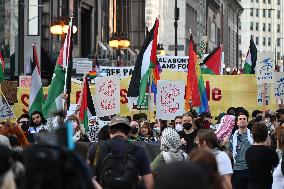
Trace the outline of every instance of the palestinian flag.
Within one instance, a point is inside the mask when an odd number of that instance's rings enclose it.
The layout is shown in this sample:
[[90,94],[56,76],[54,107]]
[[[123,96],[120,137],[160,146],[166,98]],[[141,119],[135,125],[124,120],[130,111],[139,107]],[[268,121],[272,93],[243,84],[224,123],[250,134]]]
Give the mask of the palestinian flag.
[[83,85],[83,89],[81,92],[80,100],[79,101],[80,105],[80,109],[79,116],[80,120],[84,125],[85,131],[88,131],[88,123],[89,117],[94,116],[95,116],[96,113],[95,110],[91,94],[87,77],[84,77]]
[[220,75],[221,66],[222,54],[222,50],[221,46],[219,46],[213,50],[204,60],[202,64],[200,65],[202,68],[202,74],[209,74],[216,75]]
[[66,70],[67,70],[71,68],[72,70],[72,65],[68,65],[70,58],[71,57],[67,57],[71,55],[70,48],[70,37],[67,37],[71,35],[69,30],[71,30],[69,26],[68,32],[61,50],[54,70],[54,74],[50,85],[48,91],[48,95],[44,105],[43,110],[44,117],[48,118],[52,116],[52,114],[58,111],[62,111],[64,106],[63,104],[62,93],[65,91],[69,92],[68,91],[68,82],[70,85],[70,89],[71,87],[71,74],[70,77],[70,81],[69,83],[68,74],[65,78]]
[[254,43],[253,39],[251,39],[250,42],[250,46],[246,57],[244,66],[243,71],[244,74],[253,74],[255,73],[255,69],[257,58],[257,49]]
[[32,78],[30,91],[30,95],[29,100],[30,100],[29,105],[29,114],[34,113],[32,112],[37,111],[42,112],[42,107],[44,104],[44,97],[42,85],[40,70],[39,61],[38,63],[38,58],[35,46],[33,43],[33,52],[32,71]]
[[2,80],[3,82],[5,78],[4,75],[5,66],[4,57],[3,48],[0,52],[0,65],[1,63],[0,68],[0,83]]
[[[143,102],[148,84],[150,83],[152,84],[151,89],[154,90],[156,83],[159,78],[158,72],[158,68],[156,63],[157,41],[158,29],[159,25],[159,22],[156,18],[156,21],[153,27],[146,38],[141,49],[137,58],[133,72],[128,90],[128,94],[126,95],[129,97],[138,97],[138,106],[140,106]],[[149,75],[152,71],[153,73],[151,79],[153,81],[149,81]]]

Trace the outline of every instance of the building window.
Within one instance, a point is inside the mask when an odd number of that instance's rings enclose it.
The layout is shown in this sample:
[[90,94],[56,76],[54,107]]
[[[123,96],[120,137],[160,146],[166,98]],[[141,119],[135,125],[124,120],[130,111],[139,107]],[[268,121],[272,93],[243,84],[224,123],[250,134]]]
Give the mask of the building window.
[[263,16],[265,19],[266,15],[266,11],[267,10],[263,9]]
[[267,24],[263,23],[263,31],[266,31],[266,25]]
[[280,19],[280,10],[278,10],[277,13],[277,18]]
[[253,0],[250,1],[253,3]]
[[280,52],[277,52],[277,60],[280,60]]
[[256,45],[260,44],[259,43],[259,37],[256,37]]
[[264,5],[266,2],[267,1],[263,0]]
[[253,30],[253,22],[251,22],[250,25],[250,30]]
[[251,8],[250,12],[250,16],[253,16],[253,8]]
[[271,18],[271,9],[269,9],[268,12],[268,18]]
[[271,24],[268,24],[268,32],[271,32]]
[[256,0],[257,4],[259,1],[260,0]]
[[266,44],[266,39],[267,38],[263,37],[263,46],[267,45]]
[[268,0],[268,4],[271,4],[271,0]]
[[277,32],[280,33],[280,24],[277,24]]
[[281,39],[277,38],[277,47],[280,47],[280,40]]
[[256,26],[256,31],[259,31],[259,23],[257,21]]
[[271,37],[269,37],[268,40],[268,46],[271,46]]
[[280,5],[280,0],[277,0],[277,5]]
[[259,15],[259,9],[256,9],[256,17],[260,16]]

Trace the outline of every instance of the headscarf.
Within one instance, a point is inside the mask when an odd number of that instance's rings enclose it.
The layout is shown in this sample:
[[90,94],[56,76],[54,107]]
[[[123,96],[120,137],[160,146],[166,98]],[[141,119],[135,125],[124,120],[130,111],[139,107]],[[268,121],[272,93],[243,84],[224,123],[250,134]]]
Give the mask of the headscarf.
[[182,144],[180,140],[180,137],[176,130],[170,127],[168,127],[163,130],[161,138],[161,149],[164,159],[167,165],[168,164],[177,161],[183,161],[188,159],[188,155],[182,150],[181,149]]
[[182,145],[179,134],[173,128],[169,127],[167,127],[167,128],[163,130],[161,138],[161,151],[166,151],[175,152],[179,151],[179,150]]

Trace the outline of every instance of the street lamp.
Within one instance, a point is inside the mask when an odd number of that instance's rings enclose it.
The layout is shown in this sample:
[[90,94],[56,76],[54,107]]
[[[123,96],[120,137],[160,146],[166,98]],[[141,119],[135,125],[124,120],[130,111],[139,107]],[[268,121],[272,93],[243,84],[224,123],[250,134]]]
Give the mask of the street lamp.
[[[68,31],[69,27],[68,19],[64,18],[60,17],[62,18],[57,18],[51,23],[50,32],[54,35],[61,35],[62,43],[64,42],[65,35]],[[77,31],[77,27],[73,25],[73,33],[76,33]]]
[[121,61],[120,56],[121,55],[120,52],[121,49],[125,49],[129,47],[130,46],[130,42],[126,36],[125,37],[124,33],[118,32],[114,32],[111,37],[109,41],[109,46],[113,48],[116,48],[117,50],[117,64],[120,66]]

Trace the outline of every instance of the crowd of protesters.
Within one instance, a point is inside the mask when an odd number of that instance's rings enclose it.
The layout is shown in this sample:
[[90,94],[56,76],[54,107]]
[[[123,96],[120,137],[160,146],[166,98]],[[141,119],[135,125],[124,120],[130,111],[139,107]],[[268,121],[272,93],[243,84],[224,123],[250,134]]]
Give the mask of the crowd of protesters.
[[[146,114],[141,113],[126,117],[117,116],[100,118],[93,116],[89,119],[88,131],[81,125],[76,112],[72,115],[63,118],[63,112],[58,112],[51,118],[45,119],[41,112],[34,112],[30,115],[24,114],[18,118],[17,123],[5,122],[0,123],[0,189],[9,189],[80,188],[84,189],[99,188],[114,189],[131,188],[161,189],[174,188],[181,189],[186,188],[207,189],[284,189],[284,162],[282,162],[284,146],[284,109],[280,109],[276,112],[255,110],[251,114],[251,119],[248,111],[242,107],[236,108],[232,107],[214,119],[208,111],[199,115],[193,110],[183,115],[177,115],[175,119],[171,121],[160,120],[148,121]],[[159,153],[155,153],[155,158],[150,159],[145,148],[137,143],[152,144],[159,147]],[[72,139],[75,143],[75,150],[68,149],[67,122],[72,125],[73,131]]]

